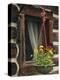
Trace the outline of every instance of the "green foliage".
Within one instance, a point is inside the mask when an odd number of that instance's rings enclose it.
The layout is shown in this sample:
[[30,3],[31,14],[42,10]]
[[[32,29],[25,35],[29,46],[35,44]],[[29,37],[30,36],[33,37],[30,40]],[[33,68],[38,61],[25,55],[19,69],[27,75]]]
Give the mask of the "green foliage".
[[52,53],[47,51],[47,52],[40,53],[36,53],[36,55],[34,57],[35,62],[37,65],[47,67],[52,65],[53,63],[53,59],[52,61],[53,55],[53,51]]

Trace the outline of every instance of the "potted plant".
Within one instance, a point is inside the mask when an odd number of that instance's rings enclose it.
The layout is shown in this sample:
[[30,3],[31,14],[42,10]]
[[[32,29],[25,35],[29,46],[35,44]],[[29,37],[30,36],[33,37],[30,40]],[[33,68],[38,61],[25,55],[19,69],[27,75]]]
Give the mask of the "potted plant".
[[54,51],[53,48],[49,46],[45,47],[41,45],[40,47],[39,45],[39,48],[34,49],[34,56],[35,66],[38,71],[38,72],[42,73],[46,73],[45,74],[50,72],[53,68],[53,57],[54,53],[53,55]]

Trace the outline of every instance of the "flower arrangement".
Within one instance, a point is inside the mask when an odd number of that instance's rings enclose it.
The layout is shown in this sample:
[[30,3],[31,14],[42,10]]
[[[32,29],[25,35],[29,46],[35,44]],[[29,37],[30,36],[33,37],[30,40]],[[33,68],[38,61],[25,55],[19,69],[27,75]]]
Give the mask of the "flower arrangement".
[[37,65],[44,66],[44,67],[51,66],[53,63],[53,57],[54,49],[53,48],[49,46],[45,47],[41,45],[41,46],[38,47],[40,48],[34,49],[34,60]]
[[53,61],[54,49],[50,46],[45,47],[41,45],[40,47],[39,45],[39,48],[34,49],[34,60],[36,65],[35,65],[37,70],[39,70],[37,71],[45,74],[50,72],[53,68],[53,64],[54,62]]

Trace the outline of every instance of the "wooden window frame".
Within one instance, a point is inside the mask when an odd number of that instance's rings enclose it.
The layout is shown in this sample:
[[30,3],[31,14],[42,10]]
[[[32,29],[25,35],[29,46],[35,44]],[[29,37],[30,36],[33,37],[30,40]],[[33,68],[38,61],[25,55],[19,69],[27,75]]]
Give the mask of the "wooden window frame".
[[[21,17],[19,19],[20,23],[19,27],[20,25],[20,63],[22,66],[25,65],[23,66],[28,65],[34,63],[34,61],[26,61],[25,58],[25,18],[26,14],[28,16],[38,17],[41,18],[39,14],[41,13],[39,12],[38,14],[34,12],[30,13],[28,12],[24,12],[26,13],[21,13],[19,17]],[[53,25],[52,28],[50,24],[49,27],[49,33],[48,31],[49,35],[49,39],[52,44],[52,38],[51,33],[52,35],[52,31]],[[52,18],[51,20],[49,16],[48,16],[51,21],[52,21]],[[25,9],[25,11],[26,11],[26,10]]]

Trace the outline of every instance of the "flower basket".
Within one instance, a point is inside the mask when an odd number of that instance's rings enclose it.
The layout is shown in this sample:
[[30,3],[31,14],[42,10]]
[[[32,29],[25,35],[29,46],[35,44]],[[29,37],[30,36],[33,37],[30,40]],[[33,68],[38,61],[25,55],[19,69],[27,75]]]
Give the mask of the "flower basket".
[[53,68],[53,66],[46,66],[48,67],[41,66],[37,66],[39,65],[35,66],[37,71],[40,73],[44,74],[48,74]]
[[53,48],[49,47],[40,46],[39,48],[34,50],[34,56],[35,66],[38,72],[45,74],[49,73],[53,68],[54,64],[53,66],[54,62],[53,64],[53,52],[54,54]]

